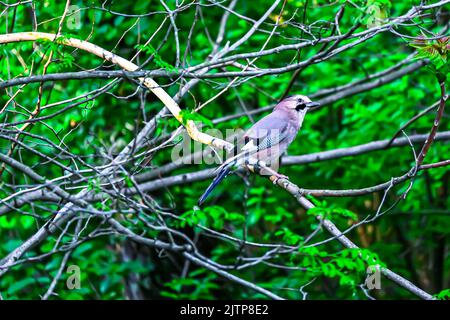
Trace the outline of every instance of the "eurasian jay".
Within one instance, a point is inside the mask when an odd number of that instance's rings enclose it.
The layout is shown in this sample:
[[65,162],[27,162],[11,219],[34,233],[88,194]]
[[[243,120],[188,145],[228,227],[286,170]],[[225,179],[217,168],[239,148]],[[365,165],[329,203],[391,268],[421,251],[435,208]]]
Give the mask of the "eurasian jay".
[[233,168],[241,166],[249,162],[249,157],[269,164],[276,160],[284,153],[295,138],[302,124],[304,118],[309,108],[320,105],[316,102],[312,102],[307,96],[301,95],[294,95],[284,99],[276,105],[272,113],[266,116],[257,122],[244,134],[243,139],[244,145],[236,156],[230,158],[216,169],[216,176],[198,201],[198,205],[201,206],[212,191],[231,171]]

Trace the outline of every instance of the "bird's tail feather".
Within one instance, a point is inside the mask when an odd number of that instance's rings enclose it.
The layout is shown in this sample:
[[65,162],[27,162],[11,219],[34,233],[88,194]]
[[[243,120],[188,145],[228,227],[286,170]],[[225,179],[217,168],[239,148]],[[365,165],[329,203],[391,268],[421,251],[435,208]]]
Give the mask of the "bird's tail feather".
[[227,163],[224,167],[222,167],[216,176],[208,187],[198,201],[198,205],[201,206],[209,195],[213,190],[223,179],[227,177],[235,163],[237,163],[235,161]]
[[219,166],[215,171],[216,172],[219,174],[227,167],[231,167],[230,168],[235,165],[239,166],[241,162],[244,158],[246,158],[255,152],[249,151],[244,151],[230,158]]

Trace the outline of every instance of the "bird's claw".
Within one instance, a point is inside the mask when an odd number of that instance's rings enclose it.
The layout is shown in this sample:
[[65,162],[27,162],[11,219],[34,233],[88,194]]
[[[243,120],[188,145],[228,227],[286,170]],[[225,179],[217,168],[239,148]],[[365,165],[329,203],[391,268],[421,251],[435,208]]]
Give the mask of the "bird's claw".
[[284,179],[289,180],[289,177],[285,175],[277,173],[277,174],[274,175],[276,179],[273,180],[273,184],[277,184],[278,180],[280,179]]

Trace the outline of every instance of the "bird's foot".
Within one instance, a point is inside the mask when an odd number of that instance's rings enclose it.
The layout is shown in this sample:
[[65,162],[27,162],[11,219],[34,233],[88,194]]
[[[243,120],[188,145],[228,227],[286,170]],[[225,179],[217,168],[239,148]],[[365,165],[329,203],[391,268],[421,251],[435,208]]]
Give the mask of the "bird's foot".
[[275,177],[274,181],[273,179],[273,184],[277,184],[278,180],[280,179],[284,179],[289,180],[289,177],[285,175],[278,173],[277,173],[274,175]]

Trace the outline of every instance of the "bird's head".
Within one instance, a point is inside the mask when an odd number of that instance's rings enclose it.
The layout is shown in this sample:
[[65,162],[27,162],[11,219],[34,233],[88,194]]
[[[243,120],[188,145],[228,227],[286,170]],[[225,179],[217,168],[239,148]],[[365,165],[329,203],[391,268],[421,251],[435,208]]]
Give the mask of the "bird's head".
[[284,98],[276,107],[277,108],[286,108],[290,110],[295,110],[300,113],[306,113],[308,109],[312,108],[313,107],[319,106],[320,104],[316,102],[312,102],[310,98],[306,96],[302,95],[295,95]]

